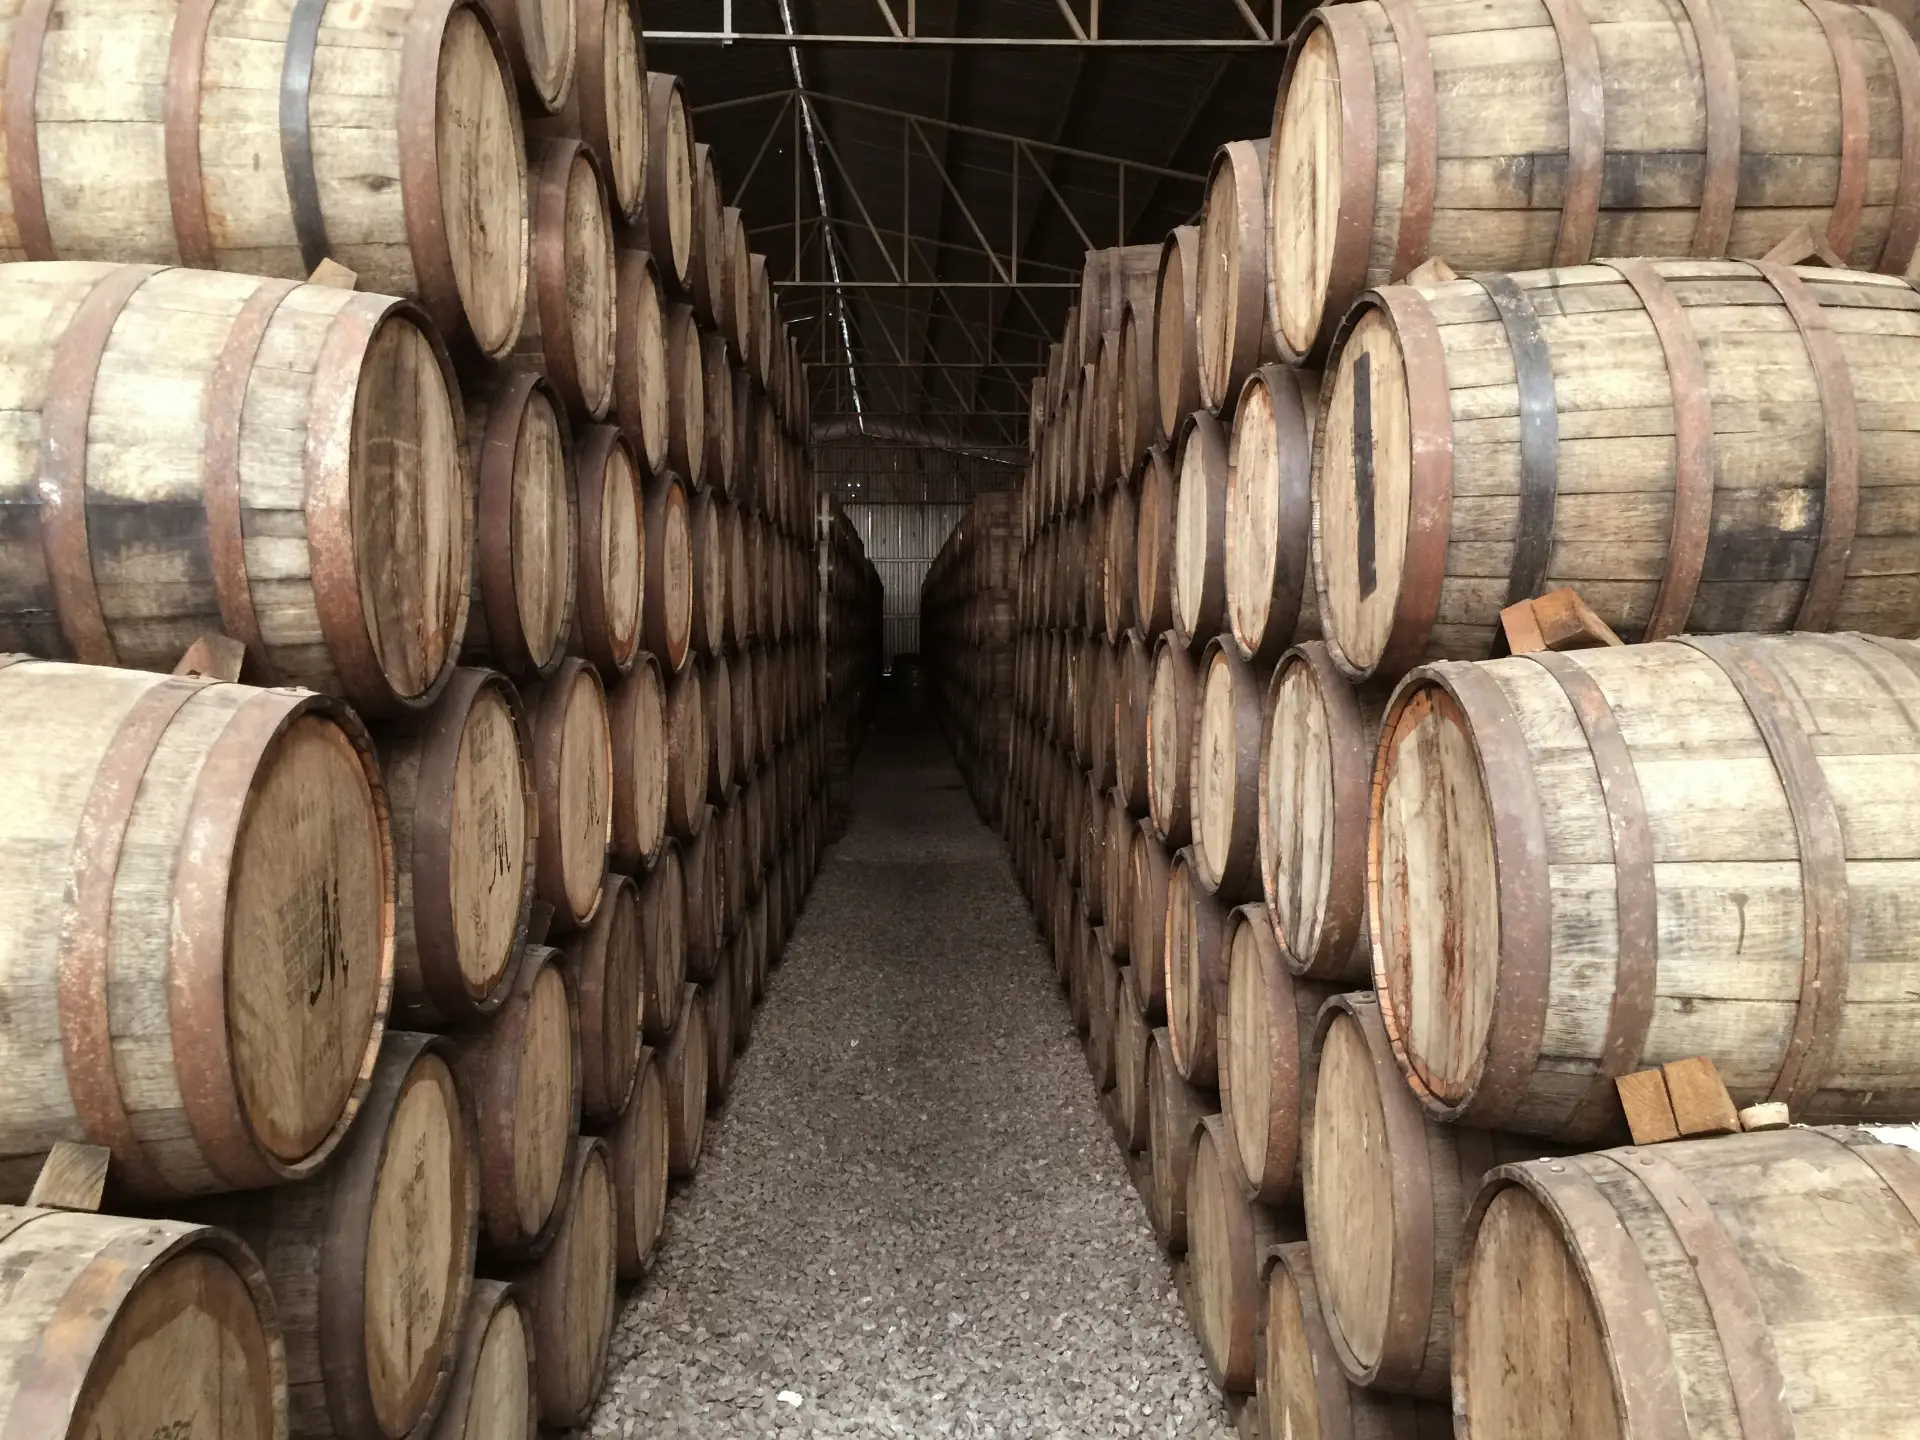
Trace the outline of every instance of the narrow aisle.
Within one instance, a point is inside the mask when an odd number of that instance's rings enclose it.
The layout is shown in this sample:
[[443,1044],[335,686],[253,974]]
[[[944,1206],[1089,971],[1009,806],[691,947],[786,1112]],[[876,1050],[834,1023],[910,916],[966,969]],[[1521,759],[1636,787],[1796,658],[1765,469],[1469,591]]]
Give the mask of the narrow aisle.
[[734,1435],[1170,1436],[1222,1440],[1231,1435],[1115,1144],[1099,1111],[1079,1045],[997,838],[976,818],[948,753],[929,722],[924,729],[875,735],[855,770],[852,828],[829,856],[740,1063],[731,1098],[690,1190],[674,1199],[663,1250],[619,1322],[606,1392],[590,1428],[594,1436],[695,1437]]

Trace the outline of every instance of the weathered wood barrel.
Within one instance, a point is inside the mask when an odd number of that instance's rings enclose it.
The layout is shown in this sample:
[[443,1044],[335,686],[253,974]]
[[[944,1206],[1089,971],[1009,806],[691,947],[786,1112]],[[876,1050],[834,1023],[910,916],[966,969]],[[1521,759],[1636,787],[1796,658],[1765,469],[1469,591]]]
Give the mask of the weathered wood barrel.
[[1128,631],[1121,639],[1115,679],[1115,782],[1130,812],[1138,815],[1147,811],[1149,800],[1148,734],[1153,670],[1152,643],[1137,631]]
[[672,397],[669,419],[669,464],[696,487],[704,480],[707,461],[707,408],[705,368],[698,322],[690,305],[680,301],[669,305],[665,332],[670,390]]
[[537,814],[529,765],[531,732],[519,697],[506,678],[490,670],[459,669],[428,715],[389,727],[380,742],[381,769],[388,795],[395,861],[395,958],[392,1012],[396,1023],[427,1029],[490,1013],[502,1002],[525,935],[534,877]]
[[1148,637],[1155,640],[1173,626],[1173,579],[1177,494],[1176,473],[1167,447],[1157,444],[1150,447],[1139,471],[1136,501],[1135,625]]
[[[1349,676],[1397,676],[1425,658],[1479,659],[1493,654],[1502,606],[1568,584],[1627,639],[1725,631],[1844,630],[1910,636],[1920,632],[1920,612],[1905,576],[1920,568],[1920,525],[1911,516],[1919,480],[1904,461],[1920,425],[1910,405],[1920,364],[1920,296],[1902,279],[1755,262],[1639,261],[1373,291],[1356,304],[1323,388],[1314,480],[1321,623],[1335,660]],[[1757,364],[1769,375],[1763,405],[1752,387]]]
[[[71,1440],[123,1435],[217,1435],[235,1440],[281,1440],[288,1427],[287,1359],[266,1274],[249,1248],[223,1230],[187,1223],[4,1206],[0,1208],[0,1338],[12,1358],[0,1387],[0,1425],[19,1434]],[[179,1344],[155,1343],[154,1336],[179,1336]]]
[[703,985],[703,995],[709,1019],[707,1103],[710,1109],[717,1108],[723,1103],[730,1090],[735,1067],[736,1054],[733,1023],[735,1003],[734,986],[734,966],[727,964],[724,950],[717,950],[713,976]]
[[579,521],[574,449],[562,402],[548,379],[529,369],[508,371],[491,394],[469,402],[467,418],[468,455],[476,486],[477,518],[471,601],[463,646],[470,661],[492,665],[523,683],[552,673],[566,653],[576,600]]
[[684,871],[679,842],[669,837],[657,862],[640,883],[643,944],[643,992],[642,1033],[648,1043],[660,1047],[670,1038],[679,1020],[688,945]]
[[626,1107],[638,1068],[644,986],[641,946],[642,929],[637,888],[630,877],[609,872],[603,898],[591,924],[566,944],[562,960],[576,1004],[582,1118],[589,1122],[605,1122]]
[[427,1440],[536,1440],[538,1422],[534,1358],[527,1305],[523,1291],[516,1284],[490,1279],[476,1279],[472,1284],[456,1356],[456,1364],[443,1406],[427,1433]]
[[1114,1006],[1111,1027],[1114,1073],[1113,1096],[1117,1131],[1128,1154],[1146,1150],[1149,1134],[1146,1076],[1150,1035],[1149,1026],[1136,1001],[1130,966],[1123,967],[1114,990]]
[[617,1306],[618,1207],[606,1140],[583,1137],[573,1143],[564,1206],[551,1244],[535,1265],[519,1274],[519,1282],[529,1301],[535,1357],[536,1388],[542,1425],[565,1429],[585,1423],[601,1390]]
[[1225,973],[1222,978],[1217,1063],[1222,1110],[1239,1169],[1260,1204],[1277,1205],[1298,1200],[1305,1095],[1313,1062],[1312,1035],[1319,1010],[1332,988],[1294,978],[1286,968],[1264,905],[1254,902],[1235,909],[1228,918],[1224,943]]
[[689,524],[692,565],[691,585],[693,601],[692,644],[701,655],[716,656],[726,650],[727,564],[727,536],[726,505],[710,484],[695,489],[689,500]]
[[[0,266],[0,308],[10,320],[0,359],[19,388],[0,472],[0,505],[16,518],[0,542],[0,647],[108,666],[169,670],[200,635],[220,630],[247,645],[251,679],[338,693],[370,715],[427,706],[452,669],[469,602],[472,491],[462,462],[458,389],[445,351],[418,308],[380,295],[216,273],[91,263]],[[271,394],[283,373],[299,393],[284,399]]]
[[489,1251],[506,1258],[537,1255],[549,1241],[561,1198],[570,1147],[580,1122],[582,1061],[572,977],[559,952],[540,945],[528,946],[505,1005],[488,1023],[456,1036],[458,1070],[477,1120],[477,1169],[480,1218]]
[[622,673],[632,665],[640,643],[645,560],[639,471],[634,452],[622,431],[614,425],[587,426],[579,437],[577,473],[579,530],[578,591],[574,615],[577,650],[604,672]]
[[1187,1187],[1188,1281],[1193,1291],[1192,1314],[1202,1355],[1212,1379],[1224,1392],[1244,1394],[1254,1391],[1258,1360],[1258,1323],[1263,1290],[1259,1258],[1275,1242],[1276,1229],[1272,1213],[1254,1204],[1239,1173],[1224,1116],[1214,1115],[1204,1119],[1191,1150]]
[[570,107],[579,137],[601,157],[613,213],[623,225],[639,220],[645,197],[649,154],[647,73],[643,41],[637,29],[637,11],[623,0],[576,0],[577,56],[575,91]]
[[1205,1115],[1195,1091],[1182,1079],[1174,1064],[1170,1032],[1162,1027],[1151,1032],[1147,1065],[1148,1145],[1151,1220],[1161,1247],[1170,1255],[1184,1255],[1188,1245],[1188,1185],[1192,1155]]
[[722,319],[727,285],[725,271],[722,188],[712,147],[704,142],[694,144],[694,215],[687,287],[703,323],[718,330]]
[[646,648],[653,653],[667,673],[677,673],[684,667],[691,646],[694,602],[691,521],[687,491],[679,476],[670,471],[656,472],[644,488],[643,528],[646,544],[643,601],[643,630]]
[[1169,869],[1165,925],[1166,979],[1165,1001],[1174,1063],[1183,1080],[1211,1088],[1217,1083],[1218,1022],[1227,955],[1225,945],[1228,910],[1203,884],[1190,846],[1175,853]]
[[[1650,645],[1421,668],[1397,689],[1384,721],[1374,784],[1369,879],[1376,975],[1389,1028],[1415,1091],[1433,1114],[1573,1141],[1617,1132],[1613,1076],[1696,1054],[1712,1058],[1738,1105],[1781,1100],[1806,1121],[1919,1117],[1920,954],[1895,914],[1916,866],[1906,794],[1920,771],[1914,748],[1920,703],[1920,644],[1855,636],[1708,636]],[[1680,930],[1655,925],[1655,915],[1687,918]]]
[[1110,643],[1120,643],[1135,622],[1138,572],[1137,505],[1134,485],[1124,475],[1111,491],[1104,512],[1105,521],[1101,534],[1093,538],[1100,548],[1101,582],[1105,636]]
[[1453,1440],[1452,1422],[1446,1407],[1356,1385],[1341,1370],[1323,1315],[1310,1244],[1295,1242],[1279,1245],[1270,1252],[1266,1281],[1265,1322],[1259,1376],[1260,1417],[1266,1436],[1300,1440]]
[[667,683],[667,705],[668,823],[670,832],[684,841],[699,833],[706,811],[708,747],[700,666],[689,665]]
[[760,722],[755,702],[760,687],[759,678],[762,663],[756,650],[738,649],[731,656],[729,667],[730,727],[734,749],[742,772],[749,771],[757,764],[763,745]]
[[657,860],[667,832],[666,700],[658,663],[651,654],[641,652],[632,670],[615,685],[608,698],[613,768],[611,862],[636,874]]
[[672,288],[681,289],[688,283],[695,211],[695,175],[691,121],[680,80],[677,76],[655,72],[648,75],[648,95],[646,197],[643,219],[647,246]]
[[668,1199],[668,1132],[664,1085],[654,1049],[643,1047],[628,1104],[605,1131],[618,1215],[617,1271],[622,1281],[641,1278],[662,1232]]
[[1085,439],[1089,489],[1096,494],[1104,493],[1121,472],[1118,447],[1119,387],[1119,337],[1117,329],[1107,329],[1100,335],[1092,368],[1091,404],[1085,412]]
[[1437,1123],[1424,1116],[1397,1069],[1379,1007],[1369,994],[1343,994],[1328,1000],[1317,1020],[1303,1177],[1307,1226],[1317,1265],[1322,1309],[1339,1363],[1351,1380],[1376,1389],[1436,1399],[1446,1398],[1454,1317],[1453,1282],[1462,1218],[1482,1175],[1502,1163],[1534,1153],[1517,1137]]
[[1165,956],[1167,896],[1171,856],[1154,832],[1149,820],[1141,820],[1136,827],[1129,848],[1129,883],[1131,975],[1138,1007],[1150,1021],[1165,1015]]
[[1137,823],[1115,790],[1105,795],[1104,821],[1106,834],[1101,847],[1102,863],[1102,915],[1110,949],[1116,961],[1124,962],[1131,954],[1131,849]]
[[[528,279],[524,221],[527,180],[518,112],[495,27],[478,3],[435,0],[345,22],[305,24],[288,9],[257,20],[204,8],[176,23],[172,7],[130,12],[11,5],[15,20],[0,141],[13,204],[0,219],[0,259],[140,261],[301,280],[327,257],[354,271],[364,291],[418,298],[443,332],[469,335],[483,355],[495,360],[513,347]],[[307,78],[283,100],[283,73]],[[368,87],[358,75],[371,66],[383,81]]]
[[1283,654],[1271,679],[1259,787],[1260,869],[1268,910],[1290,970],[1305,978],[1354,986],[1368,985],[1371,977],[1365,890],[1371,771],[1386,694],[1378,685],[1356,689],[1335,669],[1323,642],[1311,641]]
[[1216,152],[1210,172],[1198,247],[1199,271],[1196,288],[1200,406],[1218,415],[1231,409],[1244,383],[1264,359],[1275,358],[1267,317],[1268,206],[1266,192],[1269,143],[1267,139],[1229,141]]
[[1113,1033],[1112,1029],[1114,1001],[1118,986],[1118,969],[1114,962],[1103,924],[1093,928],[1093,940],[1082,953],[1083,968],[1081,982],[1084,989],[1088,1024],[1085,1051],[1096,1094],[1105,1094],[1114,1084]]
[[315,1172],[339,1143],[361,1102],[387,1015],[394,960],[394,899],[386,801],[370,740],[347,707],[314,694],[0,656],[0,728],[13,748],[14,793],[0,812],[9,919],[0,948],[0,987],[9,997],[0,1034],[0,1067],[18,1078],[0,1099],[0,1194],[25,1199],[49,1147],[63,1138],[110,1148],[116,1182],[148,1199],[269,1185]]
[[532,114],[555,114],[565,108],[575,93],[579,40],[574,0],[486,0],[485,8],[497,27],[502,47],[516,85]]
[[731,493],[737,460],[734,451],[735,425],[732,411],[733,399],[732,371],[723,337],[716,330],[701,328],[700,334],[705,434],[703,444],[706,482],[723,495]]
[[1313,573],[1311,472],[1313,425],[1318,406],[1319,378],[1316,373],[1266,364],[1253,371],[1241,389],[1234,413],[1226,502],[1224,576],[1227,621],[1243,656],[1270,665],[1293,643],[1319,635],[1319,625]]
[[667,1105],[670,1175],[683,1179],[693,1175],[704,1147],[709,1073],[709,1018],[703,990],[690,982],[682,988],[677,1021],[661,1052],[659,1060]]
[[1148,714],[1148,783],[1151,821],[1163,842],[1172,847],[1184,846],[1191,837],[1191,764],[1199,698],[1198,671],[1192,657],[1172,634],[1163,636],[1156,651]]
[[732,786],[736,760],[736,748],[732,728],[733,698],[730,665],[726,655],[715,653],[699,664],[702,676],[701,691],[706,712],[704,726],[708,744],[707,779],[707,797],[715,801],[722,799]]
[[1858,1131],[1796,1128],[1507,1165],[1488,1178],[1470,1211],[1458,1278],[1454,1404],[1459,1436],[1621,1439],[1646,1434],[1868,1434],[1920,1409],[1910,1336],[1920,1313],[1920,1272],[1902,1260],[1920,1248],[1920,1162],[1911,1150]]
[[703,985],[711,982],[721,960],[719,946],[723,903],[719,848],[723,838],[713,805],[704,805],[702,821],[695,836],[684,843],[681,854],[682,879],[685,892],[686,957],[685,977]]
[[399,1440],[436,1412],[452,1379],[473,1271],[478,1226],[471,1126],[445,1037],[389,1031],[359,1119],[334,1161],[316,1178],[252,1195],[216,1198],[194,1206],[195,1216],[228,1226],[254,1249],[270,1282],[285,1341],[290,1421],[295,1434]]
[[1177,489],[1172,554],[1172,632],[1184,646],[1196,650],[1227,629],[1225,552],[1230,455],[1228,430],[1220,421],[1201,410],[1184,422],[1176,452]]
[[772,360],[777,338],[785,333],[775,305],[772,283],[765,256],[757,253],[749,257],[751,302],[755,313],[752,352],[748,359],[753,374],[763,388],[768,388],[772,376]]
[[615,368],[612,414],[643,462],[646,475],[653,475],[667,466],[670,440],[672,393],[666,347],[666,307],[657,266],[649,251],[621,248],[616,263]]
[[594,668],[577,657],[567,657],[550,678],[528,688],[526,699],[532,730],[532,769],[539,821],[536,848],[536,895],[553,908],[555,933],[567,933],[587,925],[599,902],[613,820],[612,738],[605,692]]
[[515,349],[516,356],[546,374],[574,422],[606,418],[615,391],[617,264],[608,194],[599,156],[578,139],[551,139],[535,143],[530,158],[534,170],[529,215],[530,270],[525,317]]
[[1119,472],[1124,477],[1131,474],[1157,436],[1157,402],[1153,335],[1154,313],[1151,303],[1129,301],[1121,320],[1117,350],[1118,392],[1116,415]]
[[1197,226],[1175,226],[1164,242],[1156,290],[1152,342],[1154,354],[1155,410],[1160,444],[1171,445],[1184,418],[1202,407],[1199,374],[1198,282],[1200,265],[1200,232]]
[[1201,659],[1189,801],[1194,860],[1208,887],[1224,905],[1258,897],[1260,891],[1258,829],[1260,765],[1267,696],[1266,672],[1242,659],[1231,637],[1222,635],[1210,642]]
[[1577,267],[1597,256],[1762,256],[1809,225],[1850,265],[1901,274],[1909,268],[1920,229],[1920,171],[1890,163],[1910,129],[1920,57],[1900,24],[1865,7],[1815,11],[1791,0],[1687,11],[1684,23],[1654,3],[1601,11],[1532,4],[1455,15],[1433,2],[1402,7],[1371,0],[1355,11],[1323,7],[1302,21],[1290,50],[1272,137],[1271,271],[1276,342],[1290,359],[1316,353],[1360,290],[1402,277],[1431,255],[1465,273]]

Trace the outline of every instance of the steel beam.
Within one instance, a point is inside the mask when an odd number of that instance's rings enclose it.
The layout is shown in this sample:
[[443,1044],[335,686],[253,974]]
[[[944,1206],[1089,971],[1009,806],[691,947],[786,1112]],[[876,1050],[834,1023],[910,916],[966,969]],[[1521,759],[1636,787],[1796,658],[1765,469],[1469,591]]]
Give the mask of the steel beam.
[[1281,47],[1278,42],[1247,38],[1158,37],[1089,37],[967,36],[806,33],[789,36],[776,32],[673,30],[645,30],[643,38],[648,45],[698,44],[709,45],[758,44],[872,48],[952,48],[986,50],[1078,50],[1152,52],[1207,51],[1272,52]]

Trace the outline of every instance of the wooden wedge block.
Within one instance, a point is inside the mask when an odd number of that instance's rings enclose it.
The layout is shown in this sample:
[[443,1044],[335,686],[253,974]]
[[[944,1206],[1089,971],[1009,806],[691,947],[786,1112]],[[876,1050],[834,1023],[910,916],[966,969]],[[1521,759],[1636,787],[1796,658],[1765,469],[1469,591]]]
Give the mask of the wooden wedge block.
[[1650,1145],[1678,1139],[1682,1133],[1677,1125],[1663,1071],[1655,1069],[1619,1076],[1615,1082],[1626,1116],[1633,1141],[1636,1145]]
[[1741,1130],[1739,1114],[1711,1059],[1706,1057],[1693,1057],[1668,1063],[1662,1067],[1674,1119],[1682,1136],[1697,1136],[1737,1133]]

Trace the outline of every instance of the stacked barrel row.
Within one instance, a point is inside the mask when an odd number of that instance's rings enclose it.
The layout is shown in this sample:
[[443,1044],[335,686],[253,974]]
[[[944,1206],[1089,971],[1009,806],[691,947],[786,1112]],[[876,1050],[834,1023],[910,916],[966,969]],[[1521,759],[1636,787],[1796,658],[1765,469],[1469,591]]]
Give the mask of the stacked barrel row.
[[884,588],[876,567],[867,556],[858,531],[833,495],[819,495],[816,524],[819,581],[820,625],[827,662],[827,834],[835,840],[843,833],[849,818],[851,768],[863,743],[884,666]]
[[[1224,1391],[1256,1405],[1269,1435],[1755,1435],[1874,1423],[1917,1402],[1910,1385],[1874,1383],[1920,1310],[1920,1164],[1864,1131],[1800,1129],[1626,1150],[1615,1077],[1696,1055],[1712,1058],[1739,1106],[1774,1099],[1815,1124],[1920,1116],[1920,1018],[1906,989],[1920,955],[1888,906],[1915,866],[1913,741],[1920,625],[1911,409],[1920,302],[1904,279],[1784,264],[1800,253],[1852,255],[1829,228],[1864,172],[1862,130],[1782,132],[1740,164],[1827,184],[1811,233],[1770,260],[1626,260],[1458,280],[1507,260],[1471,251],[1475,234],[1541,234],[1523,209],[1558,191],[1461,202],[1459,249],[1410,249],[1316,349],[1273,338],[1282,222],[1319,244],[1312,185],[1276,168],[1292,109],[1328,100],[1327,118],[1439,103],[1441,143],[1481,157],[1501,142],[1517,85],[1486,87],[1488,65],[1519,71],[1558,45],[1574,95],[1616,38],[1566,6],[1488,13],[1362,2],[1315,11],[1295,40],[1275,138],[1222,150],[1200,227],[1168,237],[1158,278],[1152,393],[1163,416],[1146,446],[1086,355],[1100,256],[1034,399],[1034,461],[1027,484],[1008,833],[1116,1127],[1183,1276],[1203,1354]],[[1765,112],[1770,64],[1806,65],[1808,26],[1826,76],[1794,93],[1865,100],[1858,73],[1914,76],[1909,40],[1868,10],[1768,11],[1777,39],[1691,6],[1718,107],[1738,79],[1742,121]],[[1568,583],[1634,645],[1506,658],[1501,609]],[[1400,185],[1400,152],[1349,146],[1340,184]],[[1313,46],[1352,58],[1361,65],[1303,82]],[[1618,217],[1650,249],[1672,214]],[[1794,153],[1828,143],[1848,181]],[[1608,203],[1659,209],[1651,182]],[[1896,123],[1920,95],[1889,80]],[[1835,1245],[1822,1216],[1858,1218]],[[1842,1353],[1846,1399],[1823,1378]],[[1492,173],[1461,159],[1458,184]]]
[[599,1391],[621,1281],[642,1276],[675,1178],[689,1175],[821,853],[826,694],[802,371],[674,77],[647,74],[630,5],[419,3],[337,17],[322,5],[242,25],[213,7],[89,10],[59,1],[23,12],[11,36],[3,143],[14,203],[0,226],[12,418],[0,489],[16,519],[1,538],[0,721],[17,758],[0,929],[0,1045],[14,1079],[0,1105],[0,1199],[84,1206],[90,1145],[106,1153],[105,1215],[0,1209],[5,1425],[24,1434],[507,1435],[584,1423]]
[[998,825],[1006,780],[1013,719],[1016,576],[1019,543],[1018,496],[1010,490],[976,495],[930,566],[921,591],[921,652],[935,711],[978,812],[990,824]]

